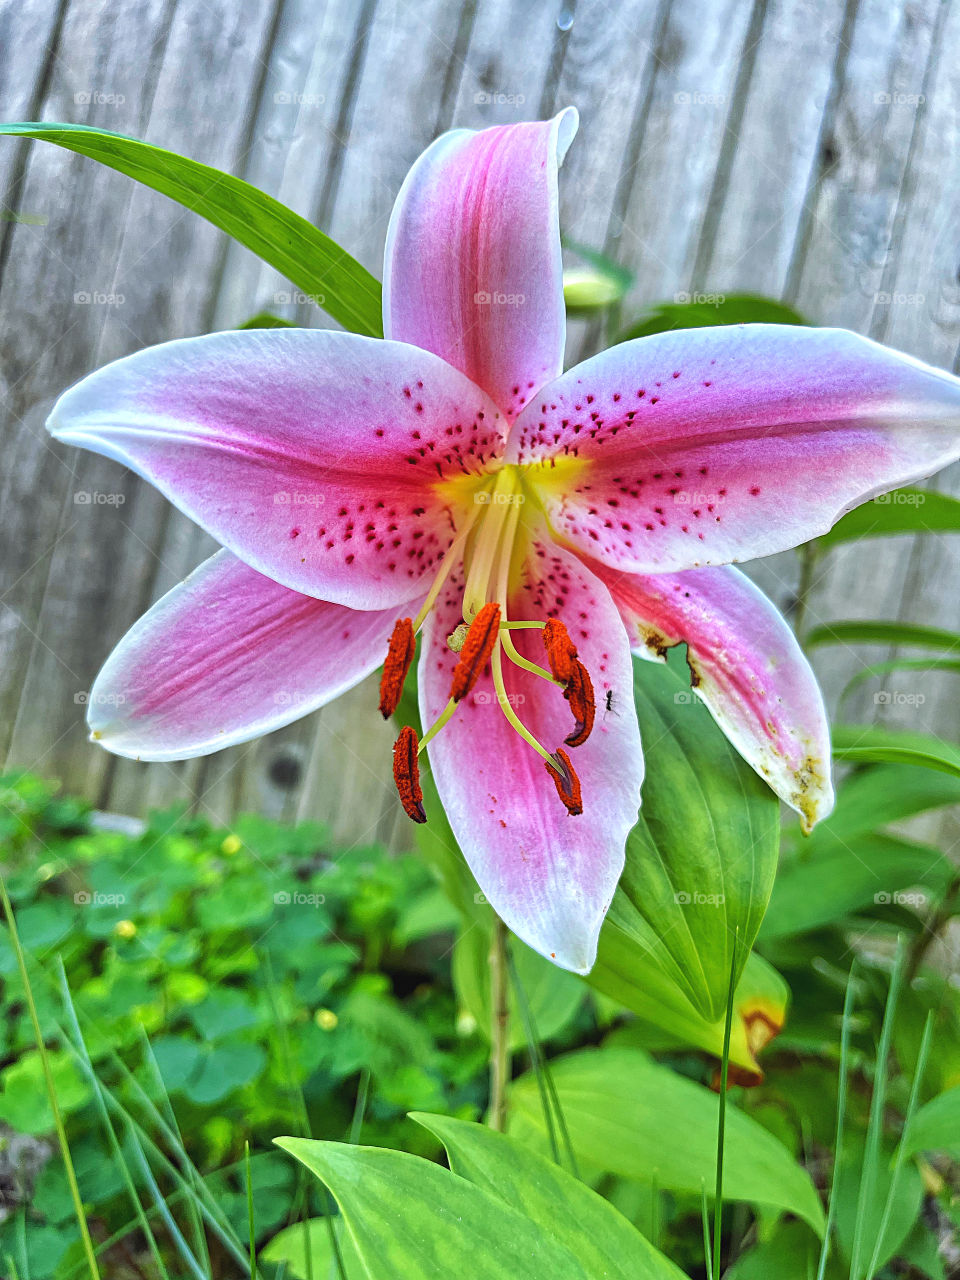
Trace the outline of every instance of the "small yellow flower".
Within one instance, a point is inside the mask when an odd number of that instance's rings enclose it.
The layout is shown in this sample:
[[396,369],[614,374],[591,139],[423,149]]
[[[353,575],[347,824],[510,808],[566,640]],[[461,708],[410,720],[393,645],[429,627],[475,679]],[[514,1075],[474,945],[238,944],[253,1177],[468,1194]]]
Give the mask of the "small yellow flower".
[[331,1031],[337,1027],[339,1019],[337,1015],[331,1009],[321,1008],[315,1012],[314,1019],[319,1028],[325,1031]]
[[117,922],[114,928],[114,933],[119,937],[126,939],[133,938],[137,933],[137,927],[135,923],[128,919],[124,919]]
[[230,834],[221,843],[221,851],[226,855],[231,856],[236,854],[242,847],[242,841],[234,834]]

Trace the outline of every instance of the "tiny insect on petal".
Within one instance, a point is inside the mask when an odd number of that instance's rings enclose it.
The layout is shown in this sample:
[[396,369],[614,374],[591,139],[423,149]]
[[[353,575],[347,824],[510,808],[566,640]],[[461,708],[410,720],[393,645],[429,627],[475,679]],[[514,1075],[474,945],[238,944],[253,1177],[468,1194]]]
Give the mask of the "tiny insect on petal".
[[393,771],[398,793],[404,810],[413,821],[424,824],[427,820],[423,804],[423,797],[419,778],[418,755],[418,738],[412,727],[404,726],[394,746]]
[[459,660],[453,674],[450,697],[458,703],[472,690],[489,660],[498,637],[501,614],[499,605],[492,602],[481,607],[470,626],[461,648]]
[[571,816],[582,815],[583,809],[580,781],[566,752],[560,747],[554,755],[555,764],[545,763],[545,768],[555,782],[559,797]]
[[388,653],[385,661],[381,680],[379,710],[386,720],[395,712],[400,700],[405,679],[415,653],[415,639],[411,618],[407,617],[397,620],[389,642]]

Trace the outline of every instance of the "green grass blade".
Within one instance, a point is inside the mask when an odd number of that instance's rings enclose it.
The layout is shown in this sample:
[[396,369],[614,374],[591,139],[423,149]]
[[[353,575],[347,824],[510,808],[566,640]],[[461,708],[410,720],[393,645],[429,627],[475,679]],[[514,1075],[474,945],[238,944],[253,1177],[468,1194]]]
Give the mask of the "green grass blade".
[[[199,1173],[187,1155],[181,1132],[157,1061],[145,1030],[140,1027],[143,1061],[148,1065],[159,1093],[161,1104],[169,1126],[176,1139],[174,1150],[178,1157],[181,1170],[194,1186],[201,1181]],[[211,1266],[205,1233],[194,1195],[187,1195],[185,1199],[186,1211],[189,1216],[195,1251],[204,1270],[211,1274]]]
[[5,883],[0,876],[0,897],[23,986],[42,1068],[58,1141],[87,1264],[92,1280],[100,1280],[99,1270],[80,1195],[66,1133],[58,1103],[55,1086],[31,984],[12,908]]
[[874,1248],[866,1272],[866,1280],[872,1280],[877,1268],[882,1245],[892,1213],[895,1196],[904,1160],[905,1140],[918,1105],[920,1090],[928,1059],[933,1029],[933,1010],[927,1014],[917,1059],[906,1113],[901,1141],[898,1145],[893,1172]]
[[245,1140],[244,1147],[244,1155],[246,1190],[248,1215],[250,1263],[250,1274],[251,1280],[255,1280],[257,1274],[256,1261],[256,1244],[254,1204],[250,1163],[250,1152],[249,1141]]
[[710,1223],[709,1208],[705,1184],[701,1182],[701,1218],[705,1266],[705,1273],[709,1278],[713,1274],[712,1251],[710,1231]]
[[128,1135],[139,1164],[141,1173],[156,1208],[177,1251],[196,1280],[208,1280],[178,1226],[155,1179],[133,1126],[129,1126]]
[[96,1074],[87,1046],[80,1029],[62,958],[58,955],[57,960],[59,981],[65,1012],[83,1062],[85,1072],[89,1081],[114,1160],[119,1168],[136,1218],[162,1280],[170,1279],[160,1250],[144,1210],[133,1178],[130,1172],[103,1097],[102,1086]]
[[844,1137],[846,1114],[846,1101],[849,1073],[849,1048],[851,1021],[855,988],[854,976],[858,962],[855,956],[848,976],[844,1000],[841,1025],[837,1115],[834,1149],[834,1160],[825,1227],[819,1256],[816,1280],[823,1280],[828,1259],[831,1236],[836,1215],[837,1189],[839,1184],[840,1154]]
[[224,172],[134,138],[84,125],[44,122],[0,124],[0,133],[50,142],[98,161],[169,197],[217,226],[278,270],[348,330],[376,338],[382,335],[381,290],[380,283],[341,247],[306,220],[270,196],[242,180]]
[[720,1280],[720,1267],[723,1197],[723,1173],[726,1109],[730,1046],[734,1000],[739,958],[739,930],[734,935],[734,941],[726,1008],[722,1059],[721,1064],[718,1122],[715,1198],[714,1202],[712,1276],[714,1280]]
[[561,1162],[551,1103],[544,1075],[544,1065],[541,1045],[534,1030],[532,1014],[524,987],[521,982],[511,947],[507,947],[507,962],[509,974],[516,998],[517,1006],[537,1084],[547,1134],[553,1160],[558,1166]]
[[885,1007],[875,1074],[858,1197],[850,1266],[850,1280],[861,1280],[861,1273],[867,1205],[871,1203],[880,1153],[889,1062],[893,1028],[905,964],[906,951],[902,935],[898,941],[897,953]]

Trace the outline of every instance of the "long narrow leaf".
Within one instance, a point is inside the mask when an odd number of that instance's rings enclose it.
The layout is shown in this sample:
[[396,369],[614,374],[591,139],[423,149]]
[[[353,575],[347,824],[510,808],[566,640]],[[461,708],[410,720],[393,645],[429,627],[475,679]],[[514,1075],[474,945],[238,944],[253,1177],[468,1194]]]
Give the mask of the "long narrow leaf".
[[381,287],[374,277],[333,240],[269,195],[238,178],[201,163],[134,138],[85,125],[61,123],[29,122],[0,124],[0,134],[44,140],[89,157],[169,197],[213,223],[279,271],[349,331],[376,337],[382,336]]
[[893,620],[839,620],[813,628],[803,640],[807,650],[829,644],[887,644],[960,652],[960,634],[949,630]]
[[12,907],[3,878],[0,876],[0,897],[25,994],[55,1127],[73,1206],[79,1229],[85,1257],[92,1280],[100,1280],[94,1249],[79,1191],[65,1128],[59,1106],[55,1086],[23,950],[21,945]]

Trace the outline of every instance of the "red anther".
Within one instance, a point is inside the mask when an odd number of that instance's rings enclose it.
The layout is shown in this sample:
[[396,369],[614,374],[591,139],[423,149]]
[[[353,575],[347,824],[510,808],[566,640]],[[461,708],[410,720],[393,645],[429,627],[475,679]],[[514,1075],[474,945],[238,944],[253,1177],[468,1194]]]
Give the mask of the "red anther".
[[581,815],[583,811],[581,785],[567,753],[560,747],[553,755],[554,764],[545,762],[545,768],[553,779],[560,799],[571,816]]
[[549,618],[543,629],[543,641],[554,677],[564,685],[574,678],[577,649],[570,637],[564,624],[556,618]]
[[402,694],[404,682],[415,653],[415,638],[412,623],[412,618],[400,618],[396,623],[391,636],[381,679],[379,709],[385,720],[396,711]]
[[493,601],[482,606],[473,620],[463,641],[458,662],[453,675],[450,697],[457,702],[461,701],[475,686],[489,660],[498,637],[501,614],[499,605]]
[[393,774],[400,800],[406,814],[415,822],[424,823],[428,820],[423,805],[422,789],[420,785],[418,761],[418,738],[412,727],[404,726],[394,746],[393,759]]
[[576,722],[575,729],[565,739],[565,744],[571,747],[577,747],[583,744],[589,737],[593,727],[595,718],[595,697],[591,679],[584,665],[579,659],[575,659],[575,673],[565,689],[564,697],[568,700]]

